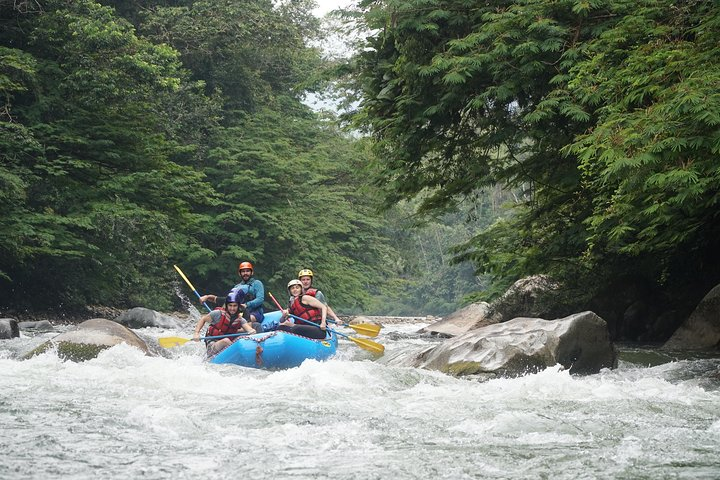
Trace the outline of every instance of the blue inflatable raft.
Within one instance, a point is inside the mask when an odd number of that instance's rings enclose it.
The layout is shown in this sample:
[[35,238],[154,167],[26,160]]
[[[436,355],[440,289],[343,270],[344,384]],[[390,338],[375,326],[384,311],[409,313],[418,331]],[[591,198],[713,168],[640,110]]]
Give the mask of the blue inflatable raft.
[[[313,339],[278,330],[238,337],[234,342],[210,359],[210,363],[221,364],[229,363],[247,367],[271,369],[283,369],[297,367],[306,359],[325,360],[336,354],[338,344],[337,335],[328,330],[326,339],[320,340]],[[276,326],[282,313],[278,311],[266,314],[263,323],[264,328]]]

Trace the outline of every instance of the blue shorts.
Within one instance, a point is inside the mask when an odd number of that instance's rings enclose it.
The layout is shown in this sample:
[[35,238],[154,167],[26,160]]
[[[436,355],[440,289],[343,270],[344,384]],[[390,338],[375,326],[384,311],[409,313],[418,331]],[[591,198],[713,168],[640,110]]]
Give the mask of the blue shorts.
[[254,315],[256,319],[256,321],[262,323],[264,316],[263,309],[256,309],[258,310],[254,310],[248,311],[249,315]]

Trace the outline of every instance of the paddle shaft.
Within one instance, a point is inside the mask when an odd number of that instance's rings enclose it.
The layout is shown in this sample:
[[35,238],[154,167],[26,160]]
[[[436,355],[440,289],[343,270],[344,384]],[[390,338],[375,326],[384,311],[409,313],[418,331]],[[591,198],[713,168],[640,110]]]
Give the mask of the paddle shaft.
[[[170,348],[182,345],[193,340],[193,339],[184,338],[180,337],[162,337],[158,339],[159,345],[164,348]],[[212,340],[239,336],[248,335],[247,333],[241,333],[239,334],[230,334],[204,337],[200,337],[199,340]]]
[[270,291],[268,293],[270,297],[273,301],[279,310],[283,311],[283,309],[277,300]]
[[245,333],[228,334],[224,335],[212,336],[200,337],[199,340],[207,340],[218,339],[234,337],[250,335],[247,332]]
[[[201,296],[185,275],[177,265],[174,265],[174,267],[187,284],[201,301]],[[203,304],[209,312],[213,310],[208,306],[206,302],[202,302]]]

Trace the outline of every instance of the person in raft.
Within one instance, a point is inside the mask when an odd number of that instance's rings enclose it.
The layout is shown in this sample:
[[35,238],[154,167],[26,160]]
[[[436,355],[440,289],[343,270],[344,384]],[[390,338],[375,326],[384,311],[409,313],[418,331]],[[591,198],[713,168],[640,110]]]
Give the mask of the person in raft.
[[312,270],[308,269],[301,269],[298,274],[298,278],[302,285],[304,293],[310,292],[310,294],[326,305],[328,309],[328,313],[333,320],[339,325],[343,325],[344,323],[336,314],[329,305],[322,291],[313,287],[312,284],[314,275]]
[[[242,261],[238,267],[238,273],[242,280],[233,288],[238,288],[242,286],[247,286],[247,293],[244,300],[247,303],[241,303],[240,307],[244,312],[244,317],[251,322],[254,329],[261,331],[261,324],[264,318],[263,302],[265,301],[264,286],[262,282],[254,277],[254,269],[253,264],[247,261]],[[221,304],[225,298],[211,294],[200,296],[200,302],[210,301],[216,304]]]
[[[283,322],[280,323],[278,329],[306,337],[316,339],[322,339],[326,338],[326,328],[327,306],[321,302],[311,294],[303,293],[302,283],[298,279],[293,279],[288,283],[287,287],[291,297],[288,309],[283,311]],[[290,314],[317,324],[318,326],[309,324],[297,319],[293,319]]]
[[[206,323],[210,323],[204,336],[218,336],[238,333],[240,329],[249,334],[253,334],[257,332],[241,314],[241,304],[247,291],[247,286],[243,286],[239,288],[233,288],[225,298],[224,307],[219,307],[200,318],[194,332],[193,340],[198,341],[200,336],[200,331]],[[231,344],[236,337],[226,337],[228,338],[206,340],[207,351],[209,355],[215,355],[223,349]]]

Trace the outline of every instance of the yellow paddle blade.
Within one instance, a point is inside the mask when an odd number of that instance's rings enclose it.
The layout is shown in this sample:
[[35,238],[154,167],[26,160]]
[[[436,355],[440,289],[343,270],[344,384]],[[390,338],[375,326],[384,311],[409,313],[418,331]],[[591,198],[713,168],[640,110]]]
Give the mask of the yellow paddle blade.
[[182,345],[191,340],[189,339],[178,337],[163,337],[158,339],[159,345],[163,348],[170,348]]
[[173,265],[176,270],[185,281],[190,288],[194,291],[196,290],[189,280],[177,265]]
[[378,354],[383,354],[385,349],[384,346],[376,342],[366,339],[357,338],[348,336],[348,338],[364,349]]
[[378,325],[364,323],[360,324],[347,324],[347,326],[351,328],[360,334],[371,337],[376,337],[379,333],[382,328]]

